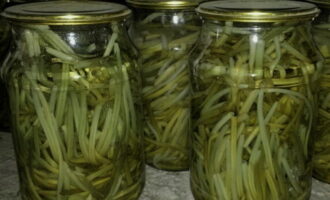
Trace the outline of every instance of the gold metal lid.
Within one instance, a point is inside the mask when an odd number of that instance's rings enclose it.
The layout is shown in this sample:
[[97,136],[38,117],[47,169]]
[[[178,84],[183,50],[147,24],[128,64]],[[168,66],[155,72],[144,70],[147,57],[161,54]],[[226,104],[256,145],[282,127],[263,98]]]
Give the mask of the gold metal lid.
[[210,2],[202,3],[196,10],[202,17],[214,19],[218,20],[240,22],[273,22],[296,21],[303,21],[310,20],[317,16],[320,10],[313,4],[304,2],[292,1],[212,1]]
[[144,8],[149,9],[181,9],[194,8],[198,6],[198,3],[201,1],[195,0],[126,0],[127,3],[134,7]]
[[14,6],[8,8],[4,10],[3,16],[13,22],[21,22],[38,24],[59,25],[71,25],[86,24],[105,23],[111,21],[125,18],[131,14],[131,10],[126,7],[126,6],[114,3],[91,1],[52,1],[48,2],[43,2],[23,4]]

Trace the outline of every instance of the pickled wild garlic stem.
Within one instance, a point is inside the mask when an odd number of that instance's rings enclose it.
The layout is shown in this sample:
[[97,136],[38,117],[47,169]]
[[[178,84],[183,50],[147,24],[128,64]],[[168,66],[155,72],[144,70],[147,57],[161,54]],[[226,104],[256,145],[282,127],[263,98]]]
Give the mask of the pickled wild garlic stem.
[[[146,121],[144,129],[145,135],[145,150],[147,163],[161,169],[172,170],[184,170],[188,168],[188,135],[190,120],[190,110],[189,97],[191,92],[188,67],[188,54],[196,40],[198,36],[199,32],[196,18],[193,12],[183,10],[182,12],[177,11],[161,12],[154,12],[149,14],[136,24],[136,44],[141,53],[143,85],[143,97]],[[179,21],[180,23],[172,25],[174,19]]]
[[[115,30],[111,35],[102,55],[97,58],[86,59],[83,55],[75,53],[76,49],[71,48],[51,27],[44,25],[28,25],[23,27],[24,31],[21,41],[16,42],[20,53],[13,54],[21,62],[11,63],[16,65],[7,78],[15,125],[13,131],[17,140],[15,145],[19,147],[17,152],[21,178],[27,185],[27,190],[32,192],[22,191],[30,199],[85,199],[91,200],[102,199],[126,199],[137,196],[142,187],[142,163],[139,153],[138,119],[135,112],[136,107],[135,100],[138,85],[129,76],[129,72],[136,75],[134,63],[126,60],[126,52],[122,53],[118,43],[119,37],[118,33],[119,29],[112,26]],[[122,169],[120,157],[125,158],[125,162],[130,163],[130,167]],[[1,72],[8,74],[10,65],[8,60]],[[93,42],[89,47],[98,48]],[[18,66],[23,62],[25,66]],[[25,149],[31,149],[27,153]],[[124,150],[120,148],[128,148]]]
[[249,199],[258,200],[269,199],[273,200],[307,198],[309,181],[305,175],[309,161],[310,134],[313,120],[314,94],[313,88],[320,69],[321,63],[316,60],[317,56],[307,55],[307,52],[313,52],[310,42],[306,40],[307,31],[304,27],[300,26],[295,29],[287,26],[278,26],[260,32],[233,24],[229,23],[221,27],[208,25],[202,34],[207,41],[203,41],[202,45],[196,47],[191,56],[196,59],[191,62],[194,82],[193,115],[194,121],[191,179],[192,189],[196,199]]
[[320,78],[320,85],[318,97],[318,119],[316,123],[315,133],[319,136],[315,138],[314,150],[313,165],[313,175],[318,179],[328,183],[330,182],[329,176],[330,172],[330,159],[329,154],[330,142],[330,138],[328,124],[330,121],[330,117],[329,113],[330,109],[329,104],[330,97],[329,78],[330,57],[329,30],[330,24],[328,21],[328,15],[326,11],[322,13],[320,18],[315,22],[312,29],[312,33],[317,46],[325,60],[325,64],[324,69]]

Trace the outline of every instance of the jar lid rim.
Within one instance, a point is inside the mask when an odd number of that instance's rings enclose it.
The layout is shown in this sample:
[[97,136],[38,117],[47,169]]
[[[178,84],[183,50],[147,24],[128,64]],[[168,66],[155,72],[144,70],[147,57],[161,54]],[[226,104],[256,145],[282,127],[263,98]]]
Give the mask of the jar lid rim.
[[126,0],[127,3],[134,7],[144,8],[153,9],[180,9],[193,8],[197,6],[199,2],[196,0],[157,0],[159,1],[151,0]]
[[2,15],[10,21],[15,22],[35,23],[39,24],[60,25],[76,25],[81,24],[104,23],[128,17],[131,13],[130,9],[123,5],[115,3],[96,1],[50,1],[46,2],[41,2],[22,4],[9,7],[5,9]]
[[286,0],[284,1],[257,1],[259,0],[251,1],[233,1],[225,0],[223,1],[215,1],[207,2],[203,3],[196,9],[197,13],[206,18],[211,18],[217,20],[241,22],[255,22],[259,23],[264,22],[274,22],[297,21],[306,21],[311,20],[317,16],[320,12],[318,8],[313,4],[305,2],[291,1]]

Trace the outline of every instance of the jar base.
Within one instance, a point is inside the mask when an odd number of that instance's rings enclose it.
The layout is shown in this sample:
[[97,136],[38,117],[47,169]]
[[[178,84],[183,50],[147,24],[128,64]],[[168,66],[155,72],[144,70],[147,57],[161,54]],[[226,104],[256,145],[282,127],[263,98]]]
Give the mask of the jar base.
[[313,177],[318,180],[325,183],[330,184],[330,173],[328,176],[324,176],[324,172],[323,174],[321,173],[320,172],[320,171],[313,170]]
[[[194,183],[191,179],[190,181],[190,185],[191,191],[195,200],[223,200],[217,196],[215,195],[217,194],[212,195],[207,191],[202,189],[202,188],[195,184]],[[294,200],[292,199],[299,200],[309,200],[311,197],[311,186],[310,188],[296,197],[280,198],[282,200]],[[240,199],[248,199],[248,197],[243,195]],[[261,198],[253,199],[254,200],[264,200],[264,198],[260,199]],[[271,200],[279,200],[277,199],[268,199]]]
[[189,166],[188,164],[168,163],[170,162],[159,162],[156,164],[153,162],[149,160],[147,160],[146,163],[150,166],[154,168],[159,170],[172,171],[185,171],[189,170]]

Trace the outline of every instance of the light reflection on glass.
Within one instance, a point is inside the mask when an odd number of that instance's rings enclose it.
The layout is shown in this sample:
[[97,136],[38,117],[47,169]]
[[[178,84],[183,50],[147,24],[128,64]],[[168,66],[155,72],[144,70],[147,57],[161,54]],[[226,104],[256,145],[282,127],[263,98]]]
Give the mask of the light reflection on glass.
[[68,42],[69,42],[71,46],[75,46],[76,44],[76,40],[75,33],[69,33],[68,36]]
[[179,24],[179,16],[175,15],[176,16],[173,16],[172,20],[173,24]]

